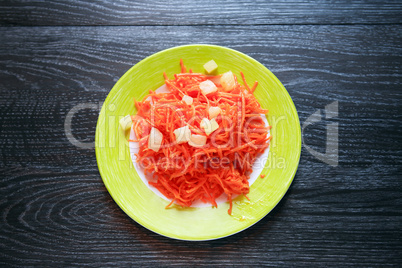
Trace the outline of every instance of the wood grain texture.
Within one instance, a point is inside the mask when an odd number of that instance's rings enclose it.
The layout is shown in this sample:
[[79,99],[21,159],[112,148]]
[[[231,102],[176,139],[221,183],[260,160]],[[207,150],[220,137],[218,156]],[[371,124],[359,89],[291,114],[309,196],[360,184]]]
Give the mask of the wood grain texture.
[[308,1],[304,0],[290,1],[277,0],[273,1],[253,1],[249,0],[241,1],[226,0],[220,1],[180,1],[176,0],[170,1],[128,1],[124,0],[112,1],[77,1],[61,0],[39,1],[13,1],[5,0],[0,4],[0,25],[76,25],[208,25],[231,25],[306,24],[377,24],[402,23],[402,5],[400,1],[360,1],[356,2],[346,1]]
[[[402,111],[401,107],[402,49],[400,39],[401,25],[366,25],[344,26],[294,25],[261,26],[106,27],[0,27],[0,266],[187,266],[191,265],[210,266],[222,265],[233,266],[399,266],[402,262],[402,180]],[[64,120],[69,110],[79,103],[101,103],[120,76],[133,65],[145,57],[163,49],[189,43],[211,43],[230,47],[250,55],[270,69],[283,83],[295,103],[302,124],[315,111],[334,101],[339,101],[339,116],[306,128],[303,134],[306,143],[317,151],[325,152],[326,124],[333,122],[339,123],[339,167],[332,167],[316,159],[303,148],[299,169],[290,190],[274,211],[251,228],[228,238],[198,243],[172,240],[152,233],[131,220],[116,205],[103,185],[97,168],[94,150],[79,149],[70,144],[64,132]],[[94,139],[97,110],[80,111],[73,119],[73,133],[77,139],[90,142]]]

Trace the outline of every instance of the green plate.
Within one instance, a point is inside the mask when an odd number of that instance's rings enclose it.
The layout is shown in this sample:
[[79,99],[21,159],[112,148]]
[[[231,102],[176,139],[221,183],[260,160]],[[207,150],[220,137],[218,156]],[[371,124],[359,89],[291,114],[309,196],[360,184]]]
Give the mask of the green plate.
[[[197,45],[175,47],[159,52],[142,60],[124,74],[111,90],[102,107],[97,124],[95,141],[97,162],[104,184],[115,201],[125,213],[138,223],[152,231],[171,238],[196,241],[222,238],[244,230],[259,221],[275,207],[287,191],[295,175],[298,166],[301,150],[301,134],[299,121],[296,109],[287,91],[278,79],[264,66],[247,55],[228,48],[211,45]],[[260,83],[254,94],[263,108],[269,109],[268,122],[272,126],[271,133],[272,137],[268,159],[263,170],[264,178],[259,178],[251,186],[249,195],[250,201],[241,196],[234,200],[232,217],[228,213],[229,203],[222,203],[217,207],[183,208],[176,206],[165,210],[168,202],[155,194],[142,182],[132,164],[126,135],[119,128],[119,119],[128,114],[134,114],[133,97],[141,101],[150,89],[154,90],[164,84],[163,71],[170,77],[180,72],[180,59],[195,72],[204,72],[203,65],[213,58],[218,65],[218,72],[222,73],[230,70],[240,78],[239,71],[243,72],[250,85],[256,80]]]

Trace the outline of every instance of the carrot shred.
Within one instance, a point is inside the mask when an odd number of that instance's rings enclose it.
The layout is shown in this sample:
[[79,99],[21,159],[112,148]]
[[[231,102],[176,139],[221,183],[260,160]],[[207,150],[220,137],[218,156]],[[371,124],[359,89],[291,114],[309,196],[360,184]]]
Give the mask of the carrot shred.
[[175,199],[170,200],[172,201],[164,208],[167,209],[168,208],[174,203]]
[[[270,136],[268,134],[270,127],[266,127],[260,115],[265,114],[269,111],[262,108],[252,93],[257,86],[257,81],[250,89],[242,72],[241,75],[244,85],[238,83],[235,75],[235,87],[228,91],[224,91],[221,85],[216,83],[217,91],[206,95],[200,92],[199,84],[212,77],[200,73],[188,72],[181,58],[180,67],[181,73],[175,74],[173,79],[169,79],[165,71],[163,74],[166,86],[171,93],[157,93],[151,90],[142,102],[133,100],[138,113],[132,119],[134,124],[133,129],[140,144],[139,151],[136,155],[137,162],[144,164],[145,172],[153,175],[156,180],[148,182],[171,201],[165,208],[169,208],[173,203],[189,208],[197,199],[217,207],[216,199],[225,193],[229,204],[228,214],[232,215],[233,203],[232,198],[238,195],[242,195],[249,199],[247,195],[250,191],[249,180],[252,166],[256,159],[269,145]],[[209,118],[208,108],[212,106],[221,108],[221,114],[214,118],[220,127],[207,137],[207,142],[202,148],[194,147],[186,143],[177,144],[174,130],[187,125],[193,134],[206,135],[200,124],[203,118]],[[147,147],[151,127],[157,128],[163,135],[161,149],[156,152]],[[189,105],[181,100],[185,94],[193,99],[193,103]]]
[[182,59],[180,59],[181,73],[186,73],[186,68],[184,64]]
[[243,72],[240,72],[242,79],[247,90],[250,91],[250,89],[247,83],[244,75]]
[[254,92],[258,85],[258,81],[256,81],[250,90],[252,94]]

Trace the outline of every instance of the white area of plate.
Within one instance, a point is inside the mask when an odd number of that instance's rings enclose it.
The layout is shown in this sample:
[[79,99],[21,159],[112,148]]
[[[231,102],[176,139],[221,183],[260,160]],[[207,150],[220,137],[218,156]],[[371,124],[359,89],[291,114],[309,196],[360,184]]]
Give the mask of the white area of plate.
[[[165,200],[170,202],[171,200],[166,197],[153,186],[148,183],[150,181],[157,181],[153,179],[151,174],[146,174],[145,176],[144,170],[136,161],[135,153],[136,155],[139,151],[139,146],[137,142],[129,142],[130,154],[133,165],[139,176],[146,186],[157,195]],[[257,157],[252,167],[253,171],[250,175],[249,183],[250,187],[258,178],[265,166],[267,159],[268,161],[269,146],[264,152],[264,153]],[[200,200],[196,200],[192,205],[192,207],[211,207],[212,205],[208,203],[204,203]],[[223,194],[215,200],[218,205],[227,201],[227,194]],[[159,93],[168,93],[170,92],[166,86],[167,85],[163,85],[154,92]],[[132,127],[129,135],[131,140],[137,140]],[[261,114],[263,120],[266,126],[269,126],[268,122],[265,115]],[[235,199],[235,196],[231,197]]]

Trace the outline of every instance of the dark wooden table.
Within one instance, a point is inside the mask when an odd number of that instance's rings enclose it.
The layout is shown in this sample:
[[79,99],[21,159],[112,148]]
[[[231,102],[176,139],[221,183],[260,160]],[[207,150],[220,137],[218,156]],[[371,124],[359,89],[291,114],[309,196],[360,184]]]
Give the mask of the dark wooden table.
[[[70,1],[66,0],[34,1],[1,1],[0,13],[0,265],[5,267],[20,266],[188,266],[192,265],[261,266],[402,266],[402,6],[401,1],[317,1],[207,1],[201,4],[190,1]],[[64,126],[67,113],[78,104],[100,105],[114,84],[130,67],[149,55],[167,48],[190,43],[205,43],[226,46],[248,54],[269,68],[284,84],[296,105],[303,130],[304,143],[299,167],[293,183],[284,198],[272,212],[254,226],[238,234],[219,240],[203,242],[178,241],[160,236],[144,228],[129,218],[114,202],[105,188],[98,171],[94,149],[81,149],[71,144],[66,136]],[[98,109],[84,109],[72,118],[72,132],[77,141],[93,143]],[[336,145],[338,140],[338,161],[334,164],[313,155],[310,151],[324,153],[328,144]],[[338,107],[334,118],[325,117],[325,107],[337,101]],[[318,111],[322,113],[321,121],[308,125],[310,116]],[[326,134],[331,124],[338,127],[338,136]]]

